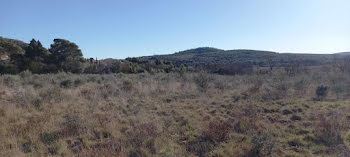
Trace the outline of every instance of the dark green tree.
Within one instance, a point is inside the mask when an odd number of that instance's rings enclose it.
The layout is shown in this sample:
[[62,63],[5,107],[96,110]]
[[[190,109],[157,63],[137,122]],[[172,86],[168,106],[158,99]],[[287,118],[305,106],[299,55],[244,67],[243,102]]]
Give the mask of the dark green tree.
[[85,60],[81,51],[78,46],[74,43],[64,39],[54,39],[54,42],[49,50],[52,54],[51,57],[51,61],[57,65],[58,70],[67,71],[65,72],[79,73],[83,71],[84,64]]
[[35,39],[32,39],[29,44],[27,48],[25,49],[24,62],[27,67],[21,67],[21,69],[27,69],[33,72],[34,73],[45,73],[49,72],[47,64],[48,62],[48,58],[50,54],[50,53],[47,49],[43,47],[40,41],[36,41]]
[[44,48],[39,40],[37,41],[34,39],[32,39],[29,44],[25,51],[25,57],[32,60],[44,62],[43,61],[49,56],[50,52],[45,48]]

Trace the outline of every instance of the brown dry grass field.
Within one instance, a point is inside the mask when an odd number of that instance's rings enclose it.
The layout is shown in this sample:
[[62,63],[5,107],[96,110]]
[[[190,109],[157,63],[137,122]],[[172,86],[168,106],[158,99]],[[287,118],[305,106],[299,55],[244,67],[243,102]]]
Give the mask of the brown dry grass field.
[[332,67],[311,68],[294,74],[288,74],[282,69],[276,69],[266,74],[256,74],[228,76],[200,73],[110,74],[102,75],[61,73],[39,75],[23,72],[18,75],[0,75],[0,157],[12,156],[76,156],[87,157],[104,156],[139,157],[143,156],[174,157],[194,156],[233,157],[255,157],[272,156],[277,157],[350,156],[350,73],[335,71]]

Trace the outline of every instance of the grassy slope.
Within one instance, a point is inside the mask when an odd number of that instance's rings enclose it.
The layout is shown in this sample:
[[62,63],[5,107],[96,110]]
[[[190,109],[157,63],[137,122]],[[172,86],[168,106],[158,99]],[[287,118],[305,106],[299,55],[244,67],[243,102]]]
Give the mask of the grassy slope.
[[[281,70],[276,69],[273,73],[266,75],[225,76],[202,74],[186,74],[182,76],[177,74],[97,75],[74,75],[65,73],[44,75],[33,75],[26,73],[14,76],[10,75],[0,76],[0,156],[108,156],[134,156],[138,155],[149,156],[252,156],[260,155],[267,156],[270,152],[274,156],[334,156],[349,153],[349,114],[350,109],[349,94],[350,79],[349,74],[315,69],[295,76],[288,76]],[[318,85],[326,85],[330,87],[328,95],[324,101],[313,101],[315,90]],[[337,135],[341,135],[339,140]]]

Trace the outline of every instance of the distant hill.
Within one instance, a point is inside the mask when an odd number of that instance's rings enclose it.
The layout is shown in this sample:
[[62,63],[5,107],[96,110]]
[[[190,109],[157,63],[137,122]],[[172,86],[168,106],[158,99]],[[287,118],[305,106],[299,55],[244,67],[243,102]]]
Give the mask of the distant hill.
[[[333,54],[307,54],[285,53],[281,53],[268,51],[240,49],[234,50],[225,50],[209,47],[199,47],[201,48],[196,48],[165,55],[143,56],[145,57],[128,58],[125,60],[129,61],[136,64],[145,64],[152,62],[159,64],[159,61],[177,66],[182,64],[193,67],[198,66],[202,66],[206,67],[211,66],[241,65],[254,66],[287,66],[291,64],[295,64],[309,66],[315,66],[333,63],[336,60],[340,60],[346,56],[350,55],[350,52],[345,52]],[[5,38],[0,36],[0,56],[2,60],[13,54],[24,54],[28,43],[18,40]],[[99,61],[102,65],[111,65],[117,61],[123,62],[124,60],[109,59]]]
[[346,56],[350,55],[350,52],[340,52],[342,53],[337,53],[338,55],[342,55]]
[[259,66],[266,66],[270,64],[274,64],[277,66],[283,66],[288,65],[294,63],[303,65],[308,66],[315,66],[319,65],[332,63],[336,59],[340,59],[342,55],[326,54],[306,54],[284,53],[280,53],[268,51],[254,50],[223,50],[215,48],[207,47],[202,47],[200,48],[192,49],[179,52],[173,54],[165,55],[159,55],[151,56],[139,57],[140,60],[160,60],[172,62],[175,64],[184,64],[189,66],[204,65],[224,65],[239,64]]

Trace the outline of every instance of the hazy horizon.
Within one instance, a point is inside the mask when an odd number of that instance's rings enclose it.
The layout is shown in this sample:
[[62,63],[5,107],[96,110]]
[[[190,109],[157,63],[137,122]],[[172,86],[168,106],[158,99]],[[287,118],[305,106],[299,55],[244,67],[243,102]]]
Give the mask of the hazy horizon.
[[86,1],[79,0],[75,1],[46,1],[42,0],[28,1],[13,0],[3,2],[0,8],[3,12],[0,16],[0,36],[21,40],[28,42],[33,38],[40,40],[45,47],[49,47],[54,38],[62,38],[77,43],[84,53],[84,57],[113,58],[121,58],[154,55],[168,54],[198,47],[213,47],[226,50],[243,49],[263,50],[284,53],[333,53],[350,51],[350,1],[344,0],[304,0],[284,1],[274,0],[258,1],[260,0],[246,1],[241,0],[233,1],[224,0],[214,1],[207,0],[177,1],[162,1],[158,0],[142,1],[109,1],[105,0],[97,2],[92,0]]

